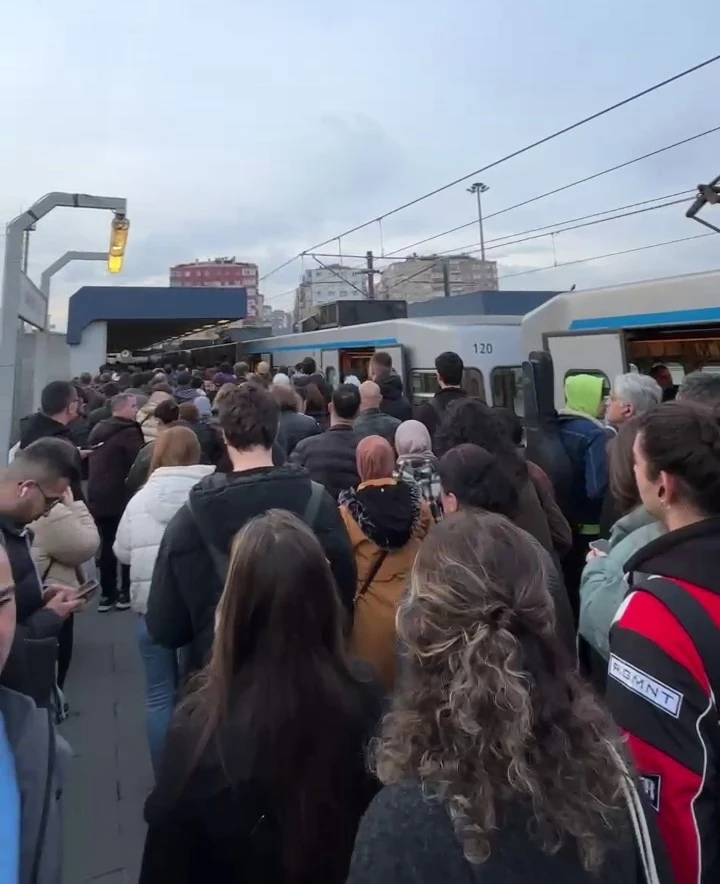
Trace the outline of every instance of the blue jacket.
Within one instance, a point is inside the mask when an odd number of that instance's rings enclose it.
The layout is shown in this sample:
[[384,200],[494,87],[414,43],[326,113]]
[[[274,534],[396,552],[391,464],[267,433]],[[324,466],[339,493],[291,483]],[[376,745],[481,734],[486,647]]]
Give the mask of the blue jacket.
[[585,565],[580,586],[579,634],[607,660],[609,656],[609,633],[612,622],[627,590],[625,578],[625,563],[639,550],[660,535],[664,530],[645,508],[640,506],[613,524],[609,540],[610,549],[607,555],[594,557]]
[[[558,431],[561,442],[569,458],[572,471],[572,484],[573,492],[565,514],[574,530],[581,525],[599,525],[604,500],[608,487],[608,471],[606,447],[609,437],[608,431],[600,422],[588,417],[570,412],[564,412],[559,415]],[[586,531],[590,534],[600,532]]]

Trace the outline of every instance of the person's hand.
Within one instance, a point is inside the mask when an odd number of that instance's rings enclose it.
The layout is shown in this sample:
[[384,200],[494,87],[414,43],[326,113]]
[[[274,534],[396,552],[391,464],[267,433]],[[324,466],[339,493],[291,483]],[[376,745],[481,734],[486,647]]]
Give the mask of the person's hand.
[[91,450],[89,449],[78,448],[78,453],[79,451],[80,456],[83,460],[87,458],[88,458],[91,453]]
[[63,584],[52,582],[43,587],[43,600],[45,604],[54,598],[59,595],[64,595],[66,599],[70,598],[74,595],[75,591],[73,588]]
[[71,487],[69,485],[63,496],[62,503],[68,506],[74,502],[74,495]]
[[84,599],[78,599],[73,590],[63,590],[54,595],[45,605],[45,608],[52,611],[58,615],[62,620],[66,620],[69,616],[82,608],[84,604]]
[[606,557],[607,553],[603,551],[594,548],[590,548],[590,549],[586,557],[586,564],[590,562],[593,559],[599,557]]

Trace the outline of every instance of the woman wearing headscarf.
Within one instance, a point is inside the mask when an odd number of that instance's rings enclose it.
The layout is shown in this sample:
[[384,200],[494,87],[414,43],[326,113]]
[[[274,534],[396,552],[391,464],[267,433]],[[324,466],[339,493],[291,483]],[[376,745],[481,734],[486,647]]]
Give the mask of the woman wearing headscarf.
[[423,499],[428,503],[435,521],[438,521],[441,515],[440,496],[441,492],[440,481],[437,471],[437,460],[432,451],[431,438],[427,427],[416,419],[403,422],[396,430],[394,442],[397,455],[395,474],[396,478],[413,481],[419,485]]
[[368,436],[358,444],[356,458],[360,483],[357,488],[343,492],[339,499],[340,511],[352,544],[357,570],[357,582],[351,652],[358,658],[372,665],[388,691],[393,688],[396,666],[396,641],[395,620],[397,608],[405,593],[408,577],[421,542],[433,523],[430,505],[423,499],[418,484],[394,478],[395,458],[392,445],[380,436]]

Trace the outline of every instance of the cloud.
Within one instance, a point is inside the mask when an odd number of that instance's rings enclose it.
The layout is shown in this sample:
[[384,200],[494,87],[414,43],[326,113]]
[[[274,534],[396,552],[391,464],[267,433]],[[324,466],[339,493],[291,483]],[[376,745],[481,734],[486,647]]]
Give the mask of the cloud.
[[[715,0],[680,7],[672,0],[658,0],[652,6],[609,0],[601,8],[559,0],[549,9],[528,0],[487,6],[464,0],[409,0],[298,4],[296,0],[250,0],[237,6],[218,0],[182,6],[167,0],[127,0],[120,8],[85,0],[36,0],[7,7],[0,36],[0,79],[5,103],[0,141],[0,166],[4,171],[0,218],[10,218],[43,193],[53,189],[126,195],[132,226],[123,282],[166,281],[170,264],[223,253],[258,262],[264,274],[305,248],[362,223],[714,53]],[[702,129],[716,97],[717,70],[711,67],[529,153],[480,174],[491,188],[484,200],[487,214]],[[487,221],[488,238],[691,187],[715,175],[720,136],[712,136],[577,189]],[[343,238],[340,248],[345,255],[394,249],[474,218],[474,201],[462,184]],[[572,277],[594,285],[668,272],[690,272],[714,263],[710,240],[517,277],[530,287]],[[556,238],[557,253],[579,258],[693,233],[692,225],[670,211]],[[108,218],[98,212],[62,211],[43,219],[32,239],[30,269],[35,275],[66,250],[107,248]],[[61,321],[70,294],[83,283],[114,282],[98,264],[69,266],[54,282],[52,314]],[[264,293],[275,305],[290,306],[302,265],[299,259],[264,282]],[[504,267],[534,267],[552,251],[546,241],[499,251]],[[427,244],[427,251],[468,245],[475,236],[475,227]]]

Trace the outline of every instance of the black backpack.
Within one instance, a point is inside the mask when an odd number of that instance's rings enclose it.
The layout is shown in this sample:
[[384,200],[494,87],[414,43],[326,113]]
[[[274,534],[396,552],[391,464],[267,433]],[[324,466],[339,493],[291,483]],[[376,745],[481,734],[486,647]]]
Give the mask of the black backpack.
[[[313,530],[325,489],[321,484],[311,481],[311,493],[304,511],[301,516],[302,520]],[[225,583],[230,557],[228,553],[221,552],[216,546],[207,545],[207,549],[221,583]],[[192,506],[191,499],[188,499],[186,506],[197,524],[197,517]]]

